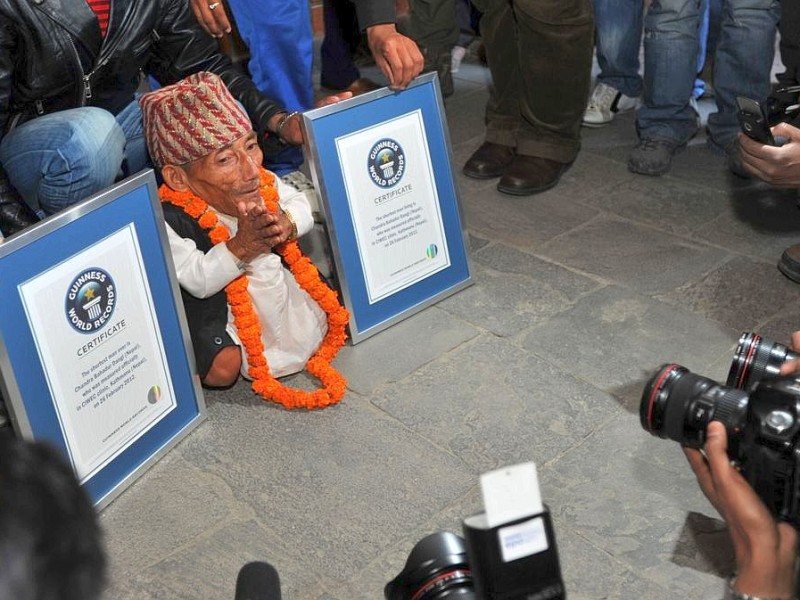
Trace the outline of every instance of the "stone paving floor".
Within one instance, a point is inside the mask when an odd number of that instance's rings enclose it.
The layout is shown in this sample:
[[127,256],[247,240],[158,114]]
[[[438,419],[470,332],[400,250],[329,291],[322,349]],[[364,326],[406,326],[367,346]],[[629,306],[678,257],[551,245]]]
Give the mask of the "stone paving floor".
[[650,178],[628,173],[625,160],[635,140],[633,115],[622,115],[606,128],[583,131],[583,151],[558,187],[538,196],[519,199],[498,194],[494,181],[472,181],[460,175],[461,165],[482,140],[488,72],[468,57],[456,77],[456,94],[446,102],[454,164],[469,236],[474,285],[358,345],[344,348],[335,364],[349,378],[349,391],[340,405],[317,412],[288,412],[257,399],[243,381],[228,391],[207,392],[208,419],[101,513],[110,559],[109,599],[232,599],[237,568],[249,560],[267,560],[279,569],[285,598],[292,600],[379,600],[385,583],[399,572],[415,542],[440,529],[460,533],[460,519],[480,510],[479,474],[526,460],[538,463],[543,499],[551,507],[569,599],[720,599],[732,558],[723,524],[700,492],[677,444],[650,436],[639,426],[638,407],[644,382],[663,362],[677,362],[698,373],[724,382],[739,333],[751,330],[785,343],[800,321],[799,289],[774,267],[782,249],[800,239],[800,214],[795,195],[731,176],[698,134],[666,177]]

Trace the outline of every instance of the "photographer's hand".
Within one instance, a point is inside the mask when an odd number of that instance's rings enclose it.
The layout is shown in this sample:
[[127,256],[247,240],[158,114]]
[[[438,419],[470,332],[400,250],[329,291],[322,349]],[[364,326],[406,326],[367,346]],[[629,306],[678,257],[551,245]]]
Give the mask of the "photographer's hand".
[[800,129],[786,123],[780,123],[771,129],[773,136],[786,138],[786,142],[781,146],[770,146],[753,140],[742,133],[738,133],[738,138],[742,163],[745,168],[754,175],[776,187],[783,188],[793,188],[800,187]]
[[[798,359],[788,360],[783,363],[780,368],[780,375],[788,375],[796,373],[800,374],[800,358]],[[800,331],[795,331],[791,337],[791,349],[797,353],[800,353]]]
[[753,489],[744,478],[730,463],[727,453],[727,434],[723,423],[713,422],[708,425],[704,454],[697,449],[683,448],[688,460],[704,493],[726,522],[733,544],[738,571],[734,587],[739,592],[766,598],[794,599],[794,575],[797,552],[797,531],[788,523],[777,523]]

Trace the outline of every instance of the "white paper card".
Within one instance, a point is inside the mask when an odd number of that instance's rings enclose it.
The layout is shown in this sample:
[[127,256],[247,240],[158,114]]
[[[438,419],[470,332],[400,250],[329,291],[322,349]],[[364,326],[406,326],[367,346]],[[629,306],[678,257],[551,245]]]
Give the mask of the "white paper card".
[[499,529],[498,534],[503,562],[508,562],[532,555],[547,550],[549,546],[547,539],[544,523],[541,516],[527,521]]
[[481,475],[481,487],[485,510],[489,527],[496,527],[529,516],[540,514],[543,510],[536,466],[534,462],[529,462],[503,468]]

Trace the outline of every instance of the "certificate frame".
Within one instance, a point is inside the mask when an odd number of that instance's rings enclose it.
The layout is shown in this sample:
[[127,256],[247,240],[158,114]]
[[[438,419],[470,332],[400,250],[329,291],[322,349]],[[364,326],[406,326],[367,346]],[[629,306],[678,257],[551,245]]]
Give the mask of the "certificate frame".
[[[101,510],[206,418],[206,407],[196,367],[153,171],[147,169],[0,242],[0,291],[5,299],[0,305],[0,384],[14,432],[21,438],[46,441],[65,454],[95,506]],[[108,286],[112,293],[105,298],[108,322],[86,320],[87,329],[93,323],[100,328],[85,336],[70,319],[73,289],[59,284],[77,273],[87,281],[104,260],[111,266]],[[111,432],[100,442],[100,433],[91,443],[69,432],[93,432],[98,421]],[[95,462],[81,473],[77,439],[87,447]],[[116,251],[103,254],[110,243]],[[67,381],[82,381],[81,385],[66,385]]]
[[[330,238],[332,254],[344,303],[350,314],[349,331],[354,345],[472,284],[466,229],[453,169],[452,151],[437,74],[430,73],[418,77],[403,91],[397,92],[384,88],[303,113],[303,126],[311,173]],[[391,177],[383,177],[376,154],[380,157],[381,145],[389,146],[392,164],[396,164]]]

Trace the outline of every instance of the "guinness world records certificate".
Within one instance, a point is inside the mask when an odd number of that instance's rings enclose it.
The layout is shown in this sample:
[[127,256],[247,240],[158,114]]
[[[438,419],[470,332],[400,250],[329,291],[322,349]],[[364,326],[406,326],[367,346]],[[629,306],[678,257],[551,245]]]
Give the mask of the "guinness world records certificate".
[[[336,142],[347,193],[347,198],[354,221],[359,254],[363,264],[369,302],[373,303],[449,266],[449,256],[432,166],[420,109],[374,126],[337,138]],[[365,155],[369,167],[363,168]]]
[[63,453],[98,509],[105,506],[207,417],[167,238],[154,173],[150,169],[133,176],[0,242],[0,357],[0,385],[15,433],[22,438],[46,441]]
[[303,124],[311,172],[324,214],[343,300],[350,314],[349,333],[354,344],[472,284],[467,251],[466,233],[453,171],[449,137],[439,85],[435,72],[417,77],[405,90],[397,92],[384,88],[303,113]]
[[[135,230],[135,224],[131,223],[49,270],[20,285],[19,290],[47,382],[75,472],[81,484],[121,453],[176,406],[171,377],[165,368],[166,356]],[[63,310],[54,309],[54,300],[60,299]]]

